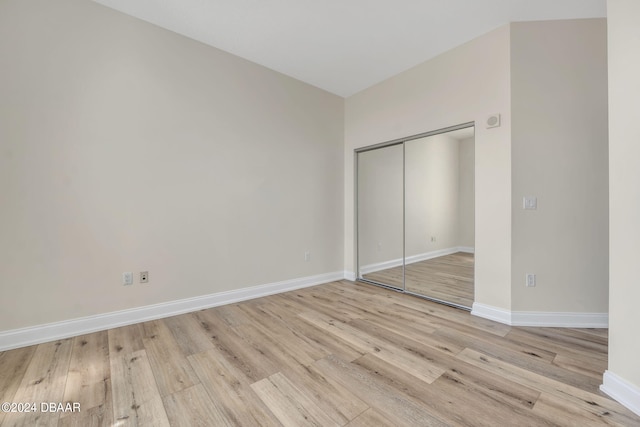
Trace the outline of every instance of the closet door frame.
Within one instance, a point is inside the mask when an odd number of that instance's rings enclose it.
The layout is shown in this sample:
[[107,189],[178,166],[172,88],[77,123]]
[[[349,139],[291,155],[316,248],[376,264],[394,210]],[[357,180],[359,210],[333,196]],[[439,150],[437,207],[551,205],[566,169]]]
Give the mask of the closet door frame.
[[[475,126],[475,122],[471,121],[456,125],[409,136],[354,149],[354,190],[355,198],[354,202],[355,234],[355,251],[356,281],[382,287],[422,298],[444,304],[467,310],[471,310],[467,307],[446,301],[441,300],[424,295],[411,292],[406,290],[405,270],[406,252],[406,197],[405,143],[409,141],[463,129]],[[360,215],[359,208],[359,155],[366,152],[398,145],[402,145],[403,150],[402,173],[403,177],[402,194],[402,246],[402,288],[372,280],[364,278],[361,271],[360,258],[360,242],[361,238],[360,233],[359,219]]]

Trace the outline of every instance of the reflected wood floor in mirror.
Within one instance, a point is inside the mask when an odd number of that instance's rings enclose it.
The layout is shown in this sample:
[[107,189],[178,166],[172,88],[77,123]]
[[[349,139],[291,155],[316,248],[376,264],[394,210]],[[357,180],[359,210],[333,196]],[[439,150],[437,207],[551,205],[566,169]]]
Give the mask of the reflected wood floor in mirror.
[[640,418],[598,390],[607,364],[607,329],[516,328],[473,316],[467,312],[371,285],[341,281],[247,301],[4,352],[0,352],[0,402],[78,402],[82,411],[74,413],[44,412],[0,414],[0,425],[95,426],[179,426],[188,425],[229,426],[422,426],[426,425],[507,426],[547,426],[640,425]]
[[[456,253],[406,265],[405,276],[406,291],[457,304],[471,309],[474,299],[474,254],[458,252]],[[363,275],[365,279],[398,287],[402,287],[402,266],[400,266]]]

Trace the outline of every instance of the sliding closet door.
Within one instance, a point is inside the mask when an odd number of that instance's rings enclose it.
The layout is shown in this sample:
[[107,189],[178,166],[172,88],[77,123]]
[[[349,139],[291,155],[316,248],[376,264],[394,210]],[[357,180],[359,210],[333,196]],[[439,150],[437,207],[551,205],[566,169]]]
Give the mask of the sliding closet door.
[[474,184],[473,128],[467,128],[405,141],[405,291],[469,309],[473,302],[473,291],[474,201]]
[[389,287],[453,306],[470,309],[474,300],[474,191],[474,130],[472,122],[412,136],[356,150],[357,189],[357,276],[360,280]]
[[357,153],[357,208],[358,278],[364,280],[399,289],[404,289],[404,260],[403,197],[403,145],[399,144]]

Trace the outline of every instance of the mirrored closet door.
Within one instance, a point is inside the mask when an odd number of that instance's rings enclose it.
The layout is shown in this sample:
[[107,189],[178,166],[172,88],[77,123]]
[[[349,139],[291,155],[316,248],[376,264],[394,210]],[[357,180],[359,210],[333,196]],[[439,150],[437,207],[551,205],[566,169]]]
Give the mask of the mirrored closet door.
[[359,280],[392,288],[454,306],[470,309],[473,302],[474,240],[474,135],[472,123],[434,131],[379,145],[356,150],[357,164],[357,230],[358,276]]
[[404,252],[403,197],[404,187],[403,144],[396,144],[365,151],[358,152],[357,199],[358,258],[359,276],[373,283],[398,289],[404,289]]

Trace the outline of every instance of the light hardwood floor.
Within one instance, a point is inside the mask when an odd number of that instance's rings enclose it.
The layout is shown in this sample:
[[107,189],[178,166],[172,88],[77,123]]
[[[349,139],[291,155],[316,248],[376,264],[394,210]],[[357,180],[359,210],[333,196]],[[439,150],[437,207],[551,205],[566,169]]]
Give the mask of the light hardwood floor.
[[640,425],[640,418],[597,390],[607,363],[607,331],[598,329],[516,328],[474,317],[467,312],[370,285],[341,281],[235,304],[0,353],[0,402],[80,402],[80,413],[0,413],[0,425],[89,426],[241,425],[246,426],[409,426],[432,425],[501,426],[539,426]]
[[[460,252],[406,265],[405,270],[405,285],[407,291],[463,306],[471,309],[474,299],[474,254]],[[400,266],[365,274],[363,278],[396,287],[403,288],[403,268]]]

